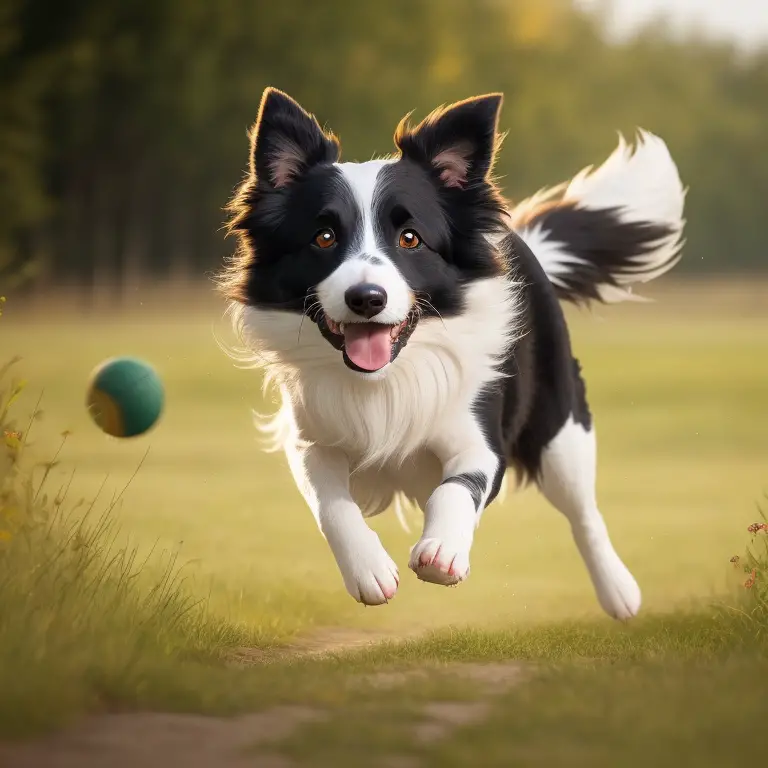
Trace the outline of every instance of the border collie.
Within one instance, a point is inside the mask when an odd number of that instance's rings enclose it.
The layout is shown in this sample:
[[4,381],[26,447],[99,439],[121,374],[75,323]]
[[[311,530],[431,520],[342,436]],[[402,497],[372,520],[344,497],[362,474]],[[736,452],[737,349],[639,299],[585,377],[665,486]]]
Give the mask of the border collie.
[[641,130],[633,148],[623,142],[598,169],[586,168],[568,183],[539,193],[511,209],[490,175],[499,142],[497,127],[502,95],[482,95],[436,110],[414,128],[406,116],[395,130],[396,155],[363,163],[341,162],[338,140],[283,91],[266,89],[251,137],[249,172],[230,205],[230,229],[238,235],[239,248],[218,278],[249,356],[279,390],[282,406],[269,424],[275,445],[284,451],[296,483],[331,548],[349,594],[366,606],[387,603],[399,587],[399,570],[365,520],[404,500],[424,510],[424,531],[410,553],[409,566],[422,581],[452,586],[468,578],[472,541],[483,511],[498,496],[508,467],[524,482],[535,482],[551,504],[566,516],[603,610],[619,620],[635,616],[642,601],[639,586],[614,549],[595,496],[596,440],[579,365],[573,356],[560,300],[583,303],[632,299],[631,283],[649,281],[676,265],[682,250],[684,189],[664,141]]

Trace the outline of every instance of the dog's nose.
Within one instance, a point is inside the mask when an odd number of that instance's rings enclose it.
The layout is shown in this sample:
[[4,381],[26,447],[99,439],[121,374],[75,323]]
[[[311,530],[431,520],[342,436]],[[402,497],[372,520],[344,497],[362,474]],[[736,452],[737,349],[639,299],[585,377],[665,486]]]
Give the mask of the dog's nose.
[[381,312],[386,307],[387,299],[387,295],[385,290],[381,287],[377,285],[369,283],[363,283],[350,287],[345,293],[345,301],[347,305],[352,311],[369,319]]

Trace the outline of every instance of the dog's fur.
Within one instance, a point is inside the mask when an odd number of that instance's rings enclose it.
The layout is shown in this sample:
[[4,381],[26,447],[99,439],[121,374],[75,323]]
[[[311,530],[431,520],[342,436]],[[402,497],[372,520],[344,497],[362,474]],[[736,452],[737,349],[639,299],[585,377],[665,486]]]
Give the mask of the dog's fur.
[[497,497],[508,467],[524,481],[535,481],[548,500],[567,517],[603,609],[614,618],[630,618],[640,609],[640,589],[614,549],[595,498],[595,431],[559,300],[608,302],[631,298],[630,285],[661,275],[678,261],[682,244],[684,189],[663,140],[642,131],[633,150],[623,142],[598,170],[585,169],[566,185],[541,192],[510,210],[491,179],[501,95],[481,96],[436,111],[414,128],[404,119],[395,132],[396,156],[364,163],[340,163],[337,139],[283,92],[267,88],[251,138],[250,171],[231,204],[233,229],[241,245],[219,280],[250,355],[281,393],[282,407],[270,424],[275,444],[285,451],[293,476],[331,548],[349,593],[362,604],[381,604],[393,597],[399,585],[398,569],[365,521],[404,497],[424,509],[424,532],[411,552],[410,567],[423,580],[451,586],[467,578],[471,543],[483,510]]

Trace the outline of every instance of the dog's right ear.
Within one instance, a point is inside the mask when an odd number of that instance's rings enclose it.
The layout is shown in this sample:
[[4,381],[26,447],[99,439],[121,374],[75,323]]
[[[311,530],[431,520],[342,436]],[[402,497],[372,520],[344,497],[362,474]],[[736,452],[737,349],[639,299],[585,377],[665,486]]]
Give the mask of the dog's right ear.
[[276,189],[286,186],[314,165],[336,162],[339,156],[339,143],[333,134],[324,132],[314,117],[308,113],[295,101],[282,91],[270,87],[264,90],[257,120],[251,132],[251,171],[259,182]]

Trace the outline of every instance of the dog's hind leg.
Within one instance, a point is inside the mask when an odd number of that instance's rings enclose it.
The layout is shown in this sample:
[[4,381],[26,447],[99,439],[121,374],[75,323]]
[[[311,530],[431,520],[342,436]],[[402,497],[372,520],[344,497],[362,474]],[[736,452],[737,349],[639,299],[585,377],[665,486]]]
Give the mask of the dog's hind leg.
[[593,425],[586,426],[569,417],[557,434],[542,451],[537,482],[543,494],[569,521],[574,539],[591,577],[600,604],[609,615],[617,619],[629,619],[638,613],[641,602],[641,594],[637,583],[616,552],[610,539],[604,519],[598,509],[595,490],[596,472],[596,439]]

